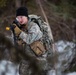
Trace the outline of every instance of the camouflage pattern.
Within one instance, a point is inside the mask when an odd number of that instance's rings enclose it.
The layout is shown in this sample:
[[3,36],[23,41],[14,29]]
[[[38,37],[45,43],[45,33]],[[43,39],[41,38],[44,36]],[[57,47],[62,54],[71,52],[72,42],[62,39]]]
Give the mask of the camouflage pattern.
[[27,29],[28,33],[24,32],[21,32],[20,36],[19,36],[22,40],[28,44],[30,44],[34,42],[35,41],[39,40],[43,35],[43,34],[40,29],[38,25],[36,23],[32,22],[28,22]]
[[[51,69],[52,65],[48,62],[48,57],[52,56],[51,55],[51,50],[47,51],[45,54],[39,57],[35,55],[35,54],[31,49],[29,45],[35,41],[40,40],[42,38],[43,34],[40,29],[38,25],[36,23],[32,22],[29,20],[27,28],[27,30],[22,31],[18,38],[20,38],[19,41],[20,39],[24,41],[22,42],[26,42],[25,43],[23,47],[23,49],[26,55],[27,54],[29,57],[30,55],[30,60],[28,59],[29,60],[25,60],[23,59],[20,63],[19,70],[19,74],[22,75],[39,75],[37,74],[42,75],[46,75],[47,71]],[[26,32],[28,29],[28,33]],[[47,47],[49,47],[48,44]],[[49,48],[51,49],[51,47]]]

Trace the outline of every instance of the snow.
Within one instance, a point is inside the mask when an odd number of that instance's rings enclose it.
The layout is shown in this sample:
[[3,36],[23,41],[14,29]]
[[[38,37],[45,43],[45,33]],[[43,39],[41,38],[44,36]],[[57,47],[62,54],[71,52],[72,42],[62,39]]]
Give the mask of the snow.
[[11,62],[6,60],[2,60],[1,62],[0,60],[0,75],[4,75],[2,74],[9,75],[19,75],[18,70],[18,65],[15,64]]
[[[6,60],[2,60],[1,62],[0,60],[0,75],[4,75],[2,74],[5,73],[5,75],[19,75],[18,70],[18,65],[15,65],[15,64],[11,62]],[[54,70],[52,70],[48,72],[48,75],[56,75],[56,71]],[[73,73],[68,73],[65,75],[76,75],[76,72],[71,72]],[[6,69],[6,67],[7,67],[7,68]]]
[[49,71],[47,75],[56,75],[56,74],[55,70],[50,70],[52,71]]
[[75,44],[71,42],[65,41],[59,40],[61,41],[59,41],[55,43],[58,49],[58,52],[62,53],[63,51],[64,53],[65,48],[70,47],[71,49],[74,48]]
[[76,75],[76,72],[71,72],[73,73],[69,73],[66,75]]
[[[47,75],[56,75],[56,71],[54,70],[50,70]],[[76,72],[74,72],[65,74],[63,75],[76,75]],[[61,75],[61,74],[60,73],[60,75]]]
[[[19,65],[17,64],[13,64],[15,63],[8,61],[10,60],[1,60],[0,63],[0,75],[4,75],[2,74],[7,75],[19,75],[18,69]],[[63,61],[64,59],[61,58],[65,58],[65,60],[69,60],[68,57],[70,57],[71,59],[72,52],[71,52],[74,47],[74,44],[71,42],[58,41],[56,44],[56,45],[58,48],[58,52],[60,53],[64,53],[65,51],[65,55],[61,54],[60,58],[59,56],[59,61]],[[56,75],[56,71],[54,70],[50,70],[48,73],[48,75]],[[66,75],[76,75],[76,72],[73,72],[65,74]],[[56,65],[60,67],[61,63],[62,62],[58,62],[60,63]],[[67,51],[67,49],[68,49],[68,50]],[[68,53],[68,51],[69,51],[69,52]]]

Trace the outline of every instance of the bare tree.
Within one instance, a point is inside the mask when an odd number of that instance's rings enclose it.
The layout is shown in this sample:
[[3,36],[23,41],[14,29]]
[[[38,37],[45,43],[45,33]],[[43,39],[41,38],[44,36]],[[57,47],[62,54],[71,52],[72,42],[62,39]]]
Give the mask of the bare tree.
[[16,9],[17,8],[21,6],[21,0],[15,0]]

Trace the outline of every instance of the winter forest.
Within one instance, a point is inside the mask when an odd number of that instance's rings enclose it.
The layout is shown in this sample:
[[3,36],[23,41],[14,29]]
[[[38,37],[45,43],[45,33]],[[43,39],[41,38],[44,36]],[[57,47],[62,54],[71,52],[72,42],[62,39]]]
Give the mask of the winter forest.
[[[0,75],[76,75],[76,0],[0,0]],[[49,56],[47,59],[46,65],[44,65],[45,61],[46,60],[42,60],[42,63],[38,61],[34,58],[29,56],[28,54],[23,52],[22,48],[17,48],[14,46],[12,33],[10,29],[10,23],[11,25],[16,16],[16,9],[21,6],[24,6],[28,8],[28,13],[30,14],[34,14],[42,17],[43,20],[48,23],[50,30],[52,30],[48,33],[51,34],[52,38],[54,42],[53,43],[54,48],[51,50],[53,50],[49,59]],[[46,71],[41,70],[42,66],[46,67],[46,68],[48,67],[51,69]],[[28,63],[30,63],[30,67],[28,67],[27,72],[25,70],[28,65],[24,66]],[[20,70],[22,72],[24,72],[24,74],[20,74]],[[26,59],[29,62],[25,62]],[[45,66],[48,64],[49,62],[49,66]],[[22,65],[21,63],[22,61],[23,63]],[[52,67],[49,67],[50,65]],[[19,65],[21,64],[21,66]]]

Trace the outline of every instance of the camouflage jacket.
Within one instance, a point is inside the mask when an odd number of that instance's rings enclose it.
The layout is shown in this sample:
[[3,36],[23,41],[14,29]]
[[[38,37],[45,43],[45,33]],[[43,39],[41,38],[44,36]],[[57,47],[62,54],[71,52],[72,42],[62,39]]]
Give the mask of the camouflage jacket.
[[30,44],[37,40],[38,40],[42,37],[43,33],[41,32],[39,27],[36,23],[32,22],[29,21],[27,25],[27,30],[28,32],[27,33],[23,31],[21,33],[19,36],[22,40],[28,44]]

